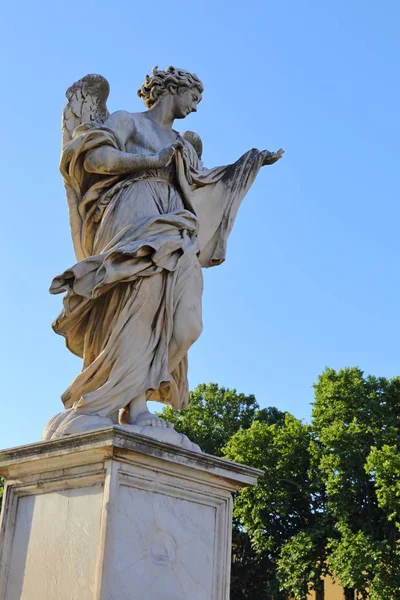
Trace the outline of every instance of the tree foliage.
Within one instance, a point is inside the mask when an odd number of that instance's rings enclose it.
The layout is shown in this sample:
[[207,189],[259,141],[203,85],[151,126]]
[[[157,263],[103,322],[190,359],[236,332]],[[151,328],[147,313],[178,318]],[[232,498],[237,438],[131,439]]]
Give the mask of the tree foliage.
[[356,368],[347,368],[337,372],[328,368],[321,376],[315,387],[315,402],[312,417],[313,436],[312,457],[316,470],[320,473],[325,487],[326,508],[335,529],[327,531],[327,549],[326,558],[330,569],[344,586],[357,589],[362,597],[374,600],[388,600],[397,598],[400,587],[399,532],[392,516],[394,511],[399,512],[400,504],[387,506],[382,491],[382,480],[377,479],[376,470],[384,477],[379,461],[388,446],[398,450],[400,440],[399,429],[400,405],[400,377],[390,379],[364,376],[363,372]]
[[[199,385],[194,391],[190,392],[189,406],[187,410],[178,412],[165,407],[161,417],[173,423],[176,429],[186,435],[206,452],[218,456],[224,456],[226,452],[225,447],[234,436],[251,428],[263,425],[277,429],[285,424],[285,413],[274,407],[260,409],[253,395],[238,394],[235,390],[222,387],[215,383]],[[243,524],[235,517],[233,525],[232,542],[231,600],[261,600],[269,597],[269,589],[275,594],[277,600],[281,597],[278,588],[275,572],[275,565],[267,553],[257,551],[248,532],[243,528]],[[251,464],[249,460],[240,460],[240,455],[235,455],[234,460]],[[253,466],[258,466],[254,460]]]
[[400,510],[400,504],[396,500],[398,476],[398,463],[400,400],[400,378],[389,379],[364,376],[360,369],[348,368],[337,371],[327,368],[315,386],[315,401],[311,420],[310,463],[311,498],[320,498],[317,513],[318,528],[302,532],[300,539],[293,538],[282,549],[279,568],[283,589],[294,592],[300,598],[306,597],[299,593],[304,582],[305,571],[310,574],[309,580],[317,586],[318,582],[312,577],[316,557],[320,565],[346,588],[357,589],[362,598],[373,600],[396,600],[400,588],[399,535],[395,516]]
[[238,429],[248,429],[254,421],[278,422],[284,420],[284,413],[275,408],[260,409],[254,396],[237,393],[235,389],[229,389],[222,387],[215,383],[197,385],[194,391],[190,392],[189,406],[187,410],[179,412],[168,407],[163,410],[161,417],[174,424],[176,430],[187,435],[191,440],[199,445],[204,452],[218,456],[222,456],[224,446]]
[[239,430],[226,445],[224,452],[226,458],[251,465],[263,470],[264,474],[256,487],[247,487],[240,491],[235,501],[234,514],[249,534],[255,549],[265,560],[264,581],[264,594],[258,598],[287,599],[287,592],[281,590],[277,569],[281,550],[285,543],[300,532],[311,527],[314,519],[310,502],[309,459],[308,448],[310,440],[310,428],[287,413],[283,422],[271,424],[255,420],[248,430]]
[[305,424],[291,415],[272,408],[260,410],[254,396],[247,396],[214,384],[198,386],[191,394],[189,409],[181,414],[165,409],[163,415],[207,452],[262,469],[264,473],[257,486],[244,488],[237,494],[234,503],[233,549],[231,600],[287,600],[292,597],[305,600],[310,587],[318,588],[323,574],[330,574],[346,588],[357,589],[362,598],[373,600],[398,600],[400,585],[400,377],[391,379],[367,377],[357,367],[338,370],[326,369],[316,382],[311,424]]

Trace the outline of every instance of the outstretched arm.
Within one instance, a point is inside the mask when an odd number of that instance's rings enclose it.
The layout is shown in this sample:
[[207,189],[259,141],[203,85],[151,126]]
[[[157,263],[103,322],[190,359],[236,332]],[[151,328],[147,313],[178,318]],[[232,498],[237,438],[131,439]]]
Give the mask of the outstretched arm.
[[284,149],[280,149],[276,152],[271,152],[267,150],[262,151],[263,157],[262,167],[263,166],[269,165],[273,164],[278,161],[282,157],[284,153]]
[[106,175],[112,175],[127,174],[133,172],[142,170],[163,168],[169,165],[177,149],[182,148],[182,143],[177,141],[155,154],[150,154],[146,155],[129,153],[107,146],[96,148],[87,152],[84,162],[84,167],[87,172]]
[[[250,153],[254,153],[261,157],[261,162],[259,166],[271,165],[281,159],[284,153],[284,149],[280,149],[276,152],[272,152],[267,150],[260,151],[255,148],[244,154],[237,162],[231,165],[227,165],[222,167],[216,167],[209,169],[202,167],[202,163],[200,163],[200,167],[198,167],[200,173],[205,173],[210,176],[214,175],[215,180],[218,179],[219,175],[231,167],[235,167],[242,159]],[[194,177],[195,181],[200,178]]]
[[219,265],[225,260],[227,240],[234,223],[239,206],[255,179],[262,165],[272,164],[281,158],[283,151],[274,153],[252,149],[239,158],[234,164],[223,167],[217,167],[208,171],[192,172],[192,204],[199,220],[199,229],[198,238],[200,249],[199,261],[202,267],[209,267]]

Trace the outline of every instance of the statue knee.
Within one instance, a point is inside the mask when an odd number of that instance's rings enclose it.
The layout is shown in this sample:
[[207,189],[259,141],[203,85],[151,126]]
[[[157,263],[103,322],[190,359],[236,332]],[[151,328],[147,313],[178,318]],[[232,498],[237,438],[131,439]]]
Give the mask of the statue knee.
[[202,319],[198,317],[194,318],[192,314],[190,319],[178,319],[176,324],[174,328],[174,333],[173,335],[177,344],[181,348],[188,349],[199,337],[202,333],[203,327]]
[[203,330],[203,324],[201,318],[197,319],[197,322],[192,325],[193,343],[199,338]]

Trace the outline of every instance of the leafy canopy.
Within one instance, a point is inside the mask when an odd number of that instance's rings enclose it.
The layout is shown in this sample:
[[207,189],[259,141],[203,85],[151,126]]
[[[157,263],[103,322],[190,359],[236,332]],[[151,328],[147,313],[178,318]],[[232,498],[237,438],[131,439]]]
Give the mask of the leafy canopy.
[[311,423],[306,425],[291,415],[272,408],[260,410],[254,396],[247,396],[214,384],[198,386],[191,394],[189,409],[181,414],[165,409],[162,415],[207,452],[262,469],[264,473],[257,486],[241,489],[234,502],[232,584],[231,600],[287,600],[292,597],[305,600],[310,587],[319,588],[322,575],[329,574],[338,579],[346,589],[357,589],[362,598],[373,600],[399,600],[400,581],[400,377],[390,379],[365,376],[358,367],[338,370],[326,369],[317,380]]

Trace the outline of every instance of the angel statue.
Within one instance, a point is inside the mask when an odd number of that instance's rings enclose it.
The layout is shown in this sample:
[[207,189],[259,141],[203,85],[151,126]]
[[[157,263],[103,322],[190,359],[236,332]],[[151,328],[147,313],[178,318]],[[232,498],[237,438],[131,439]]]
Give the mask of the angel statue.
[[60,167],[65,184],[75,253],[78,262],[53,280],[50,290],[53,294],[65,292],[62,311],[52,326],[55,332],[64,336],[69,350],[83,359],[83,369],[61,397],[66,410],[51,419],[42,436],[47,440],[116,424],[131,430],[191,449],[200,450],[189,439],[174,431],[171,425],[148,411],[147,400],[155,400],[183,410],[188,404],[188,350],[202,332],[202,268],[217,266],[225,260],[227,241],[240,204],[262,166],[273,164],[282,157],[284,151],[273,152],[251,149],[232,165],[206,169],[201,162],[202,145],[200,137],[192,131],[180,134],[173,127],[175,121],[195,112],[202,98],[203,86],[196,74],[173,67],[161,71],[156,66],[137,92],[148,110],[137,113],[118,111],[110,115],[105,104],[110,90],[107,80],[99,75],[86,75],[66,91],[67,103],[63,113],[63,144]]

